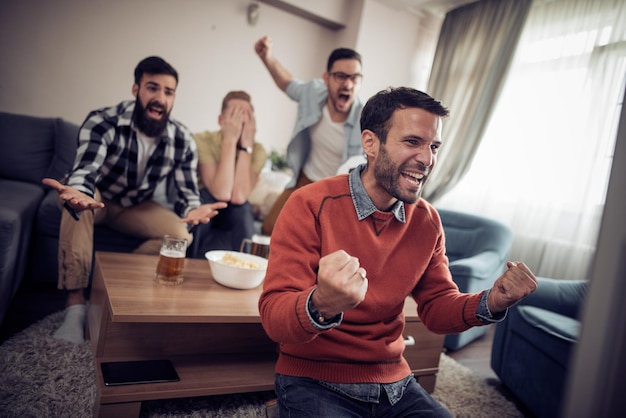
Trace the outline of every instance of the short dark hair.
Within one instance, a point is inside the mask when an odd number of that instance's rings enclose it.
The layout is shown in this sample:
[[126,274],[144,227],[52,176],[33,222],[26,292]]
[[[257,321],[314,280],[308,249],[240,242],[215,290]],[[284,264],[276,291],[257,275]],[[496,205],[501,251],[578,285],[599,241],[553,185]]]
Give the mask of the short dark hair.
[[366,130],[370,130],[376,134],[383,144],[385,143],[387,134],[389,130],[389,122],[393,114],[397,109],[412,108],[419,108],[441,117],[448,117],[449,111],[441,103],[422,91],[406,87],[402,87],[394,88],[390,87],[377,93],[369,99],[362,110],[360,119],[361,131]]
[[335,61],[343,59],[353,59],[357,60],[362,65],[361,56],[358,52],[348,48],[338,48],[333,50],[330,55],[328,59],[327,66],[327,72],[331,72],[330,71]]
[[243,91],[231,91],[223,98],[221,111],[223,112],[227,107],[229,101],[235,99],[243,100],[249,102],[251,106],[252,107],[250,95],[247,92]]
[[176,70],[168,63],[160,57],[156,56],[150,56],[140,61],[136,67],[134,73],[134,79],[135,84],[139,85],[142,77],[145,74],[150,74],[161,75],[161,74],[172,75],[176,79],[176,83],[178,83],[178,74]]

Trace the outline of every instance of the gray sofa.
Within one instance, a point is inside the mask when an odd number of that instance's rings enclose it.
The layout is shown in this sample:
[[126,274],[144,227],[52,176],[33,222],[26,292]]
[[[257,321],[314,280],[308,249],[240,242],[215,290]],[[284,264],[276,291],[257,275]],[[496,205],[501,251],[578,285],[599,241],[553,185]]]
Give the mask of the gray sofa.
[[[46,118],[0,112],[0,195],[4,197],[0,203],[0,325],[11,301],[23,280],[57,282],[57,267],[58,233],[61,213],[57,201],[57,193],[45,187],[40,181],[45,177],[61,179],[73,163],[77,142],[78,126],[59,118]],[[104,226],[96,226],[94,246],[96,250],[128,252],[137,247],[141,240],[118,233]]]
[[491,355],[491,366],[501,381],[528,409],[536,418],[551,418],[561,416],[563,399],[571,361],[580,333],[581,324],[579,319],[588,287],[588,282],[583,280],[561,280],[539,277],[537,290],[510,309],[505,320],[497,324],[494,336]]

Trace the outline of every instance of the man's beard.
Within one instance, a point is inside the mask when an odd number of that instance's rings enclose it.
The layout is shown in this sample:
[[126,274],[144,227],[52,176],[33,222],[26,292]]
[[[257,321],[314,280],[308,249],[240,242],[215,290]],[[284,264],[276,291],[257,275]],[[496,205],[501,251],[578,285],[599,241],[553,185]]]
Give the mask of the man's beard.
[[423,189],[424,181],[420,186],[418,193],[404,193],[399,186],[401,174],[403,170],[403,167],[398,167],[391,161],[384,145],[381,143],[379,155],[374,164],[374,174],[378,184],[386,190],[393,197],[408,204],[415,203],[421,195]]
[[147,114],[147,108],[153,106],[165,110],[165,108],[155,101],[149,102],[145,108],[142,104],[138,97],[137,98],[133,115],[133,121],[137,129],[145,135],[149,137],[158,137],[162,135],[166,128],[169,118],[169,113],[164,113],[161,119],[156,120],[148,117]]

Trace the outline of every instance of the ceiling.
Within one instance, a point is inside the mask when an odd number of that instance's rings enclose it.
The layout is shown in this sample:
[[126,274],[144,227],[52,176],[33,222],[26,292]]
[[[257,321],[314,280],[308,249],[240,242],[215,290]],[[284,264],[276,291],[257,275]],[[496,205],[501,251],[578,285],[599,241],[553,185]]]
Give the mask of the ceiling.
[[413,14],[419,15],[425,10],[437,15],[443,15],[449,11],[461,6],[477,1],[478,0],[375,0],[380,3],[384,4],[392,8],[407,11]]

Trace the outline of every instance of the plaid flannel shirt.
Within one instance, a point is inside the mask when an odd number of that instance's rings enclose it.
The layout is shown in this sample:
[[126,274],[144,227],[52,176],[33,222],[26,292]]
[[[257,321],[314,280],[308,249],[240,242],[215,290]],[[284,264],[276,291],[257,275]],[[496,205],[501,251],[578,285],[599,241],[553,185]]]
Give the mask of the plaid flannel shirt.
[[190,131],[183,124],[170,119],[164,133],[156,142],[156,148],[149,158],[143,178],[138,178],[138,153],[137,136],[132,124],[132,117],[136,101],[124,101],[115,106],[91,111],[79,131],[78,146],[74,165],[66,184],[94,197],[96,187],[105,199],[113,201],[125,207],[132,206],[152,197],[158,184],[169,177],[173,191],[170,195],[174,205],[174,211],[183,218],[188,211],[201,205],[197,183],[197,155],[196,144]]

